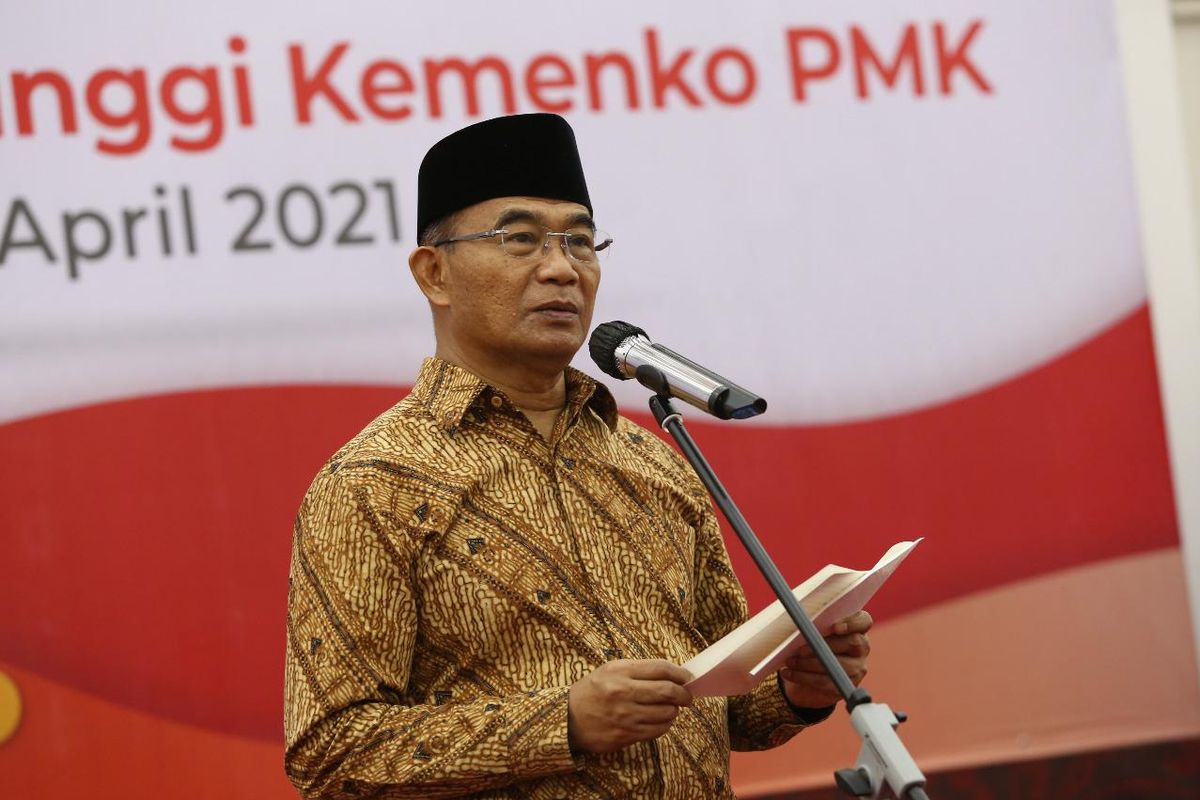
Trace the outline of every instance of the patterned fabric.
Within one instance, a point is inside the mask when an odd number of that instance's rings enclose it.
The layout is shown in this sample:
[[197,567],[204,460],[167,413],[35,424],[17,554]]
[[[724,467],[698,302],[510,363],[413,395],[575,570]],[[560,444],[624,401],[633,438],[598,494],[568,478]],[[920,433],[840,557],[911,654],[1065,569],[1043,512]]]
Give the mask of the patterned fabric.
[[330,797],[729,797],[728,750],[777,746],[804,727],[771,679],[743,698],[703,698],[681,712],[667,735],[607,755],[572,757],[567,738],[567,688],[606,661],[618,658],[664,658],[680,664],[745,619],[746,606],[704,489],[685,462],[657,437],[618,415],[609,391],[578,371],[567,370],[568,404],[547,443],[505,396],[465,370],[431,358],[423,366],[413,392],[338,451],[315,478],[296,520],[290,581],[285,716],[287,774],[306,797]]

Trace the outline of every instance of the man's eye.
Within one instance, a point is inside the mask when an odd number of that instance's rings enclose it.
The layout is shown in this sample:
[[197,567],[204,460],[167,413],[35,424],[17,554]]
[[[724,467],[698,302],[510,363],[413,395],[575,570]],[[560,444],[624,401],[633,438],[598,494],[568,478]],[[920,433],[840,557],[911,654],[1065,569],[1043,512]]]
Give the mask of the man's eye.
[[511,242],[524,245],[536,244],[538,237],[535,233],[524,231],[514,231],[507,234],[506,238]]
[[569,247],[576,248],[591,249],[593,242],[592,236],[586,234],[580,233],[578,234],[571,234],[568,238]]

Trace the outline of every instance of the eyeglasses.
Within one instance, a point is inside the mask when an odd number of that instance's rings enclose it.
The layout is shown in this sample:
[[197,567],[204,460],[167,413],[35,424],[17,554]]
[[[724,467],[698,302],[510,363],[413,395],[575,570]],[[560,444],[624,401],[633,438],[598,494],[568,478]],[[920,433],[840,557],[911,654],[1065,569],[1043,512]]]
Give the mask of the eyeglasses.
[[570,260],[584,264],[595,264],[614,241],[603,232],[585,229],[556,232],[546,230],[538,226],[527,226],[490,230],[448,238],[432,243],[435,247],[457,242],[475,241],[499,236],[499,246],[507,255],[520,259],[528,259],[548,255],[552,237],[559,237],[559,245]]

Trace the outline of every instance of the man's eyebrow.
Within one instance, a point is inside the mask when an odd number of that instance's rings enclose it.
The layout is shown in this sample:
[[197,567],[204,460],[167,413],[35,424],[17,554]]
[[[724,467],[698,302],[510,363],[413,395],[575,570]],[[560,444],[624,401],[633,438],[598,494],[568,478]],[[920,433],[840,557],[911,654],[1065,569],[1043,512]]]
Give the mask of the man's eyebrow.
[[[545,218],[528,209],[512,208],[503,212],[496,222],[494,228],[501,229],[514,222],[531,222],[545,226]],[[594,231],[596,226],[590,214],[579,212],[570,217],[566,225],[568,229],[582,226]]]
[[571,217],[568,223],[568,228],[580,226],[587,227],[594,232],[596,226],[592,217],[586,213],[577,213]]
[[493,228],[501,229],[514,222],[528,222],[541,223],[540,217],[528,209],[514,208],[505,211],[499,218]]

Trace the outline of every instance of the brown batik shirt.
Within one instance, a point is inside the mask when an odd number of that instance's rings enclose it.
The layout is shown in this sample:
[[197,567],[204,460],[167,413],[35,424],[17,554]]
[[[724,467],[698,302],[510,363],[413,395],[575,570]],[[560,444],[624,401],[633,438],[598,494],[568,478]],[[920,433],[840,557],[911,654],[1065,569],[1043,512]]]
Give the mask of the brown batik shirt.
[[667,734],[606,755],[572,756],[567,735],[567,688],[603,663],[616,658],[663,658],[680,664],[744,620],[747,608],[704,489],[686,463],[660,439],[619,415],[609,391],[579,371],[567,370],[568,401],[548,443],[504,395],[464,369],[429,358],[410,396],[382,415],[332,457],[314,480],[296,519],[290,582],[285,712],[286,772],[297,787],[309,797],[663,797],[700,798],[729,796],[729,749],[761,749],[782,743],[804,727],[770,679],[742,698],[701,698],[682,710]]

